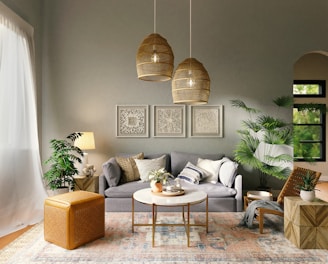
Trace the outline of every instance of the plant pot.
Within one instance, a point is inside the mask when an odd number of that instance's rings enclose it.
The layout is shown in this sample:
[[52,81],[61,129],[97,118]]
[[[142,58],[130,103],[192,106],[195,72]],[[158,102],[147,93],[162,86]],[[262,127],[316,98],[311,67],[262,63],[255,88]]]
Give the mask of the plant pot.
[[55,190],[54,191],[55,196],[56,195],[66,193],[70,192],[69,191],[69,187],[61,187],[63,188],[59,188]]
[[315,192],[313,191],[309,191],[301,190],[300,192],[300,196],[302,200],[306,201],[311,202],[314,200],[315,196]]
[[162,187],[163,189],[162,183],[154,181],[151,181],[150,184],[151,188],[153,192],[162,192]]

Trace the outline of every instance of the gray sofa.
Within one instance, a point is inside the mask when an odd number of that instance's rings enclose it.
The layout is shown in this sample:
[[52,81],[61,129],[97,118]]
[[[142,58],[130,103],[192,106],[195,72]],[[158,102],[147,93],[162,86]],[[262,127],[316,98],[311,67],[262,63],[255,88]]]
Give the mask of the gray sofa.
[[[105,196],[105,210],[111,212],[122,212],[131,211],[132,207],[132,194],[139,189],[151,187],[149,182],[134,181],[123,183],[120,182],[122,171],[114,156],[103,164],[103,171],[99,178],[99,193]],[[235,174],[230,188],[219,182],[215,184],[208,182],[201,182],[197,184],[190,183],[185,181],[181,181],[183,190],[192,189],[205,191],[208,195],[209,203],[209,211],[218,212],[230,211],[231,212],[243,210],[242,191],[242,175]],[[196,165],[199,158],[211,160],[218,160],[223,158],[224,154],[199,154],[179,152],[174,151],[169,154],[161,154],[145,155],[143,159],[154,159],[164,155],[166,156],[165,169],[175,177],[182,171],[188,162]],[[151,211],[151,207],[137,202],[135,202],[135,211]],[[204,203],[191,206],[191,211],[205,211],[205,203]],[[165,211],[174,211],[180,209],[174,208],[164,208],[159,209]]]

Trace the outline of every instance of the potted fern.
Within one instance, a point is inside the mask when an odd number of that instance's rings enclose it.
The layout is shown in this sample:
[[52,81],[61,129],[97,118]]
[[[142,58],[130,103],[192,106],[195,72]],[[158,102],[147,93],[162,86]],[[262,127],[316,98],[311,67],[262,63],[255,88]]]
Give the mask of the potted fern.
[[50,146],[52,150],[52,154],[45,162],[45,164],[50,165],[49,169],[43,176],[50,190],[55,191],[55,194],[62,192],[67,192],[69,187],[74,189],[74,180],[73,176],[79,172],[75,165],[75,162],[82,163],[83,151],[79,148],[74,145],[74,141],[83,134],[79,132],[74,132],[67,136],[66,139],[52,139],[50,142]]
[[[293,151],[292,144],[293,140],[292,133],[292,125],[281,119],[263,113],[259,110],[248,106],[241,100],[231,100],[232,106],[242,109],[249,114],[249,119],[242,121],[242,129],[237,131],[241,139],[234,152],[235,158],[236,161],[243,165],[248,165],[255,169],[259,172],[260,180],[260,185],[257,190],[268,190],[267,181],[267,176],[269,175],[281,179],[286,179],[290,173],[292,168],[293,156]],[[285,97],[280,97],[272,101],[279,107],[289,107],[293,105],[293,99],[287,96]]]

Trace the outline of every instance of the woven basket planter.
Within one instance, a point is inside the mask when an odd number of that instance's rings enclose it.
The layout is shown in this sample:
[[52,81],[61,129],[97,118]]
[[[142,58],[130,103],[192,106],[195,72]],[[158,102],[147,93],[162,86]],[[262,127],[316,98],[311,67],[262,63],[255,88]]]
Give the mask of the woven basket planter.
[[[174,56],[171,48],[166,39],[156,33],[153,33],[146,37],[141,44],[138,50],[136,58],[136,63],[138,78],[145,81],[169,81],[172,77],[174,65]],[[155,50],[160,61],[154,62],[152,58]]]
[[[172,92],[173,102],[177,104],[181,103],[186,104],[207,104],[210,92],[210,79],[208,73],[204,67],[199,61],[194,58],[188,58],[181,63],[180,63],[178,67],[175,72],[172,82]],[[193,85],[190,85],[190,81],[191,77],[194,82]]]

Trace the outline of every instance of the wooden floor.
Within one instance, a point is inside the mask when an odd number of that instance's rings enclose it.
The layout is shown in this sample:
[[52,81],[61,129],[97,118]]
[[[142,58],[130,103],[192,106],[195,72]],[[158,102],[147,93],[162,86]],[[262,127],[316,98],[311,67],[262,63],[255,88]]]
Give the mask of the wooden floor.
[[0,237],[0,249],[4,248],[7,245],[13,241],[25,232],[33,226],[27,226],[27,227],[22,229],[15,232],[2,237]]

